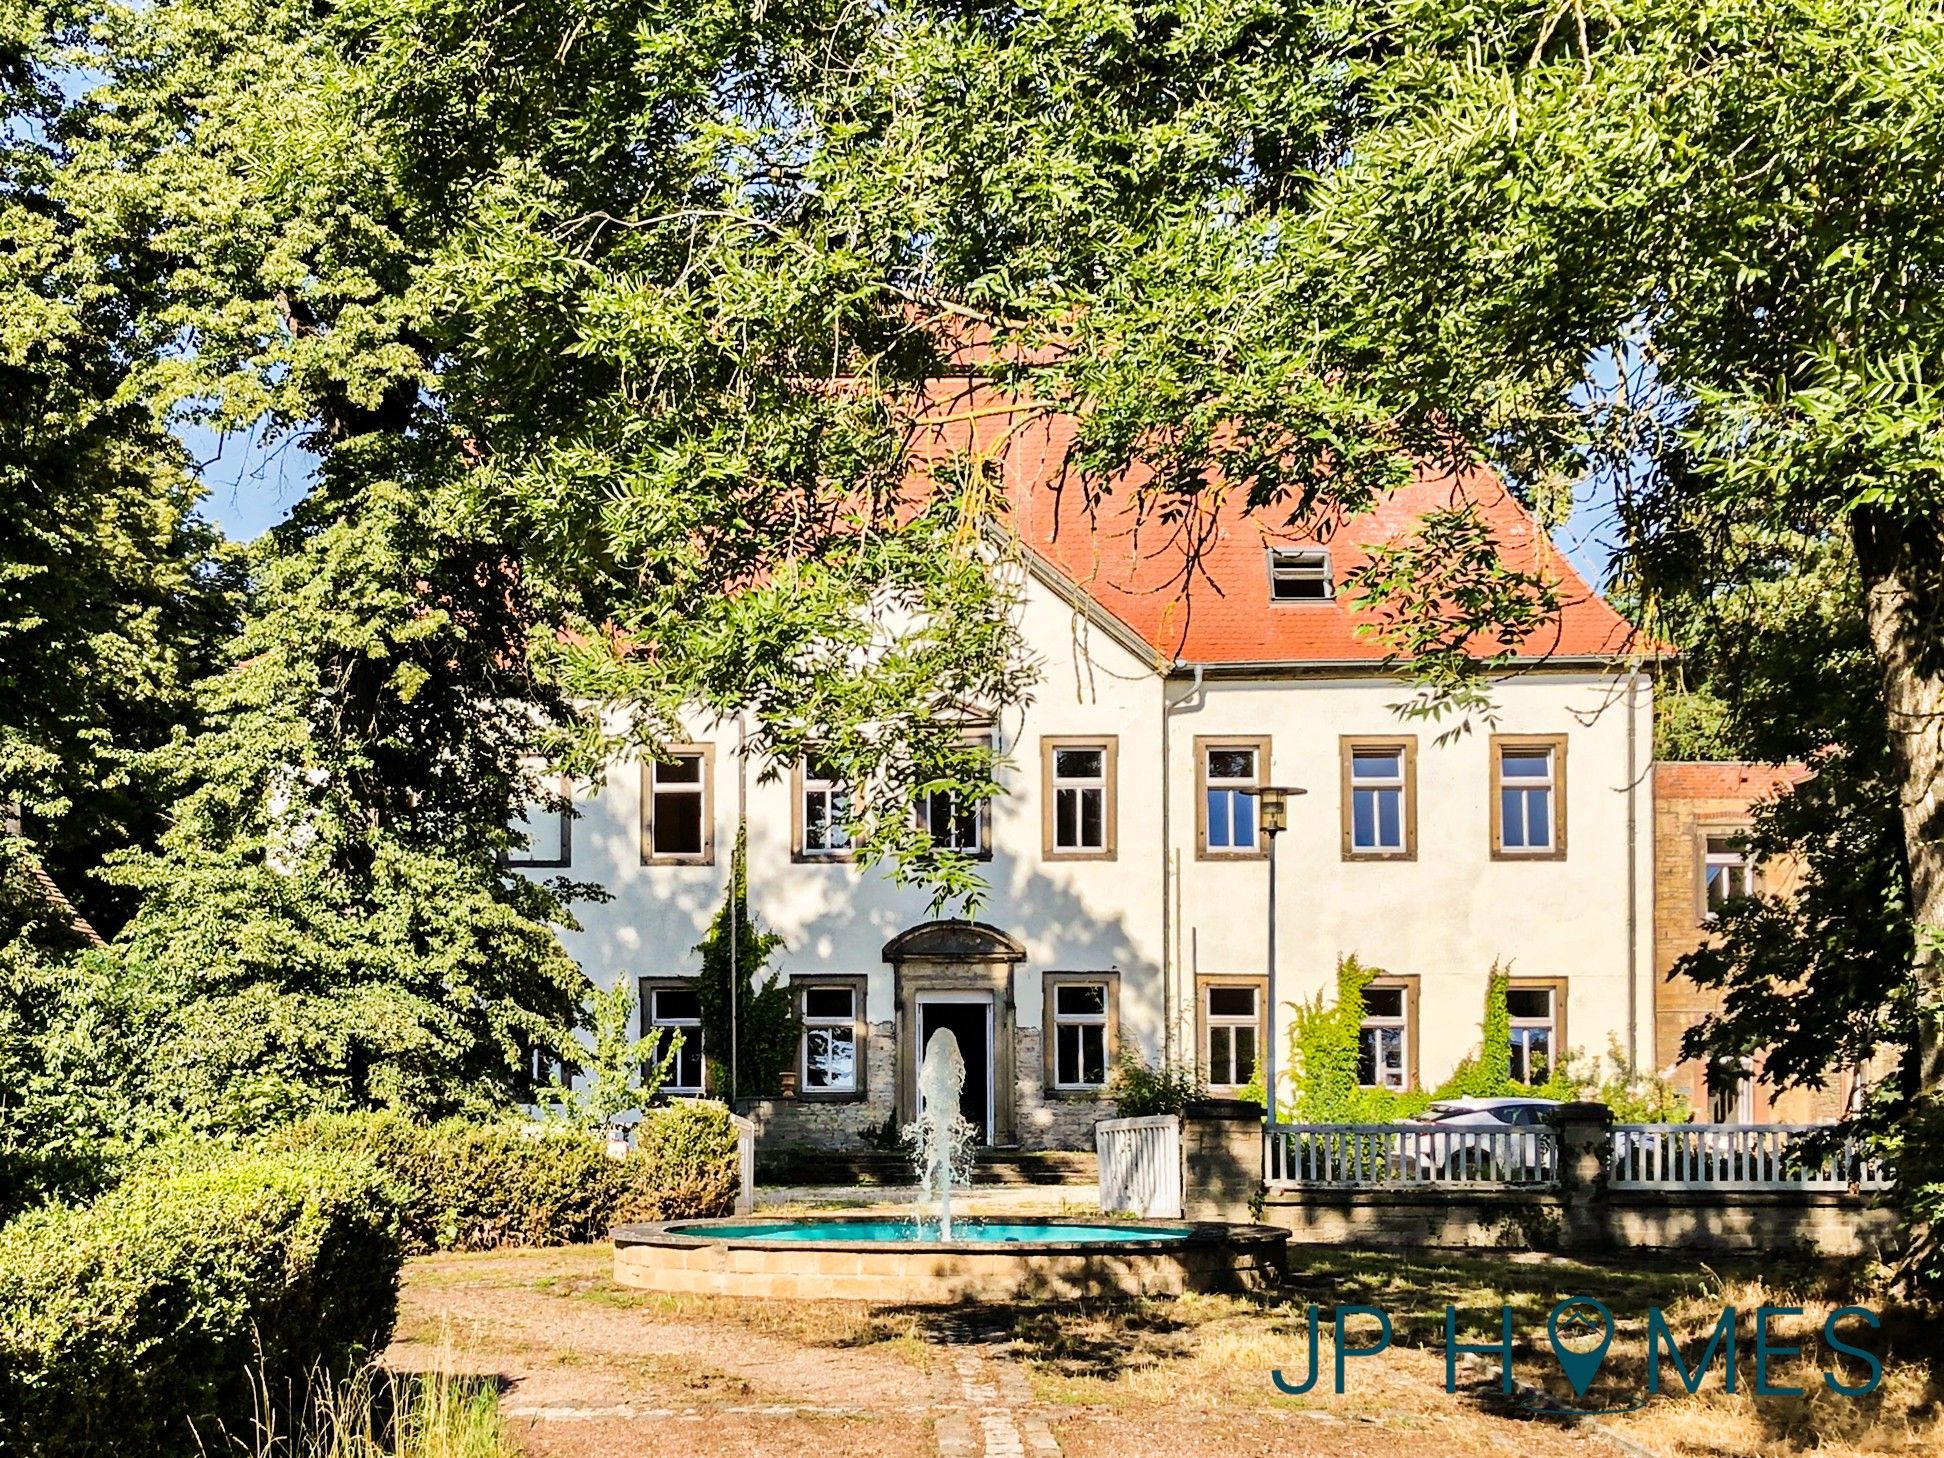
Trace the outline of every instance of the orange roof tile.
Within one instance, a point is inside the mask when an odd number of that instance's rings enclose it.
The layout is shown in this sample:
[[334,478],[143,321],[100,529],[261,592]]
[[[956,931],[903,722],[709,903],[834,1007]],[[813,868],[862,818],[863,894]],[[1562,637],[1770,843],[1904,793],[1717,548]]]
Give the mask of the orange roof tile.
[[1274,602],[1270,594],[1267,547],[1326,545],[1336,583],[1369,560],[1371,547],[1406,535],[1426,510],[1470,499],[1481,508],[1512,567],[1544,576],[1554,584],[1562,607],[1556,620],[1515,647],[1519,657],[1624,657],[1668,652],[1644,638],[1585,582],[1493,472],[1476,467],[1457,475],[1427,464],[1372,511],[1339,523],[1327,540],[1282,524],[1287,512],[1249,510],[1239,494],[1214,493],[1210,508],[1183,522],[1163,519],[1141,495],[1144,478],[1136,472],[1089,496],[1070,460],[1076,420],[978,383],[940,381],[929,391],[921,424],[914,428],[914,455],[923,462],[968,452],[999,463],[1013,527],[1021,540],[1166,660],[1205,664],[1372,664],[1388,657],[1386,645],[1370,632],[1377,618],[1352,608],[1346,595],[1323,601]]

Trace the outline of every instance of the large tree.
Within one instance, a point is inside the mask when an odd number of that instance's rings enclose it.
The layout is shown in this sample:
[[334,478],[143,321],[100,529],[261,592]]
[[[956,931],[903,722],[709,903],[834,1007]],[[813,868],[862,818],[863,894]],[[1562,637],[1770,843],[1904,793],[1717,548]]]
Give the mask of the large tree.
[[[158,827],[158,801],[131,764],[131,754],[156,745],[190,712],[192,680],[207,671],[231,625],[230,581],[213,531],[192,514],[201,494],[184,453],[151,407],[128,390],[145,280],[129,259],[91,247],[62,193],[62,169],[70,158],[73,108],[59,86],[61,49],[76,21],[65,6],[24,5],[0,3],[0,804],[73,899],[108,932],[120,923],[127,904],[90,875],[107,852],[150,840]],[[26,924],[0,913],[0,942]]]

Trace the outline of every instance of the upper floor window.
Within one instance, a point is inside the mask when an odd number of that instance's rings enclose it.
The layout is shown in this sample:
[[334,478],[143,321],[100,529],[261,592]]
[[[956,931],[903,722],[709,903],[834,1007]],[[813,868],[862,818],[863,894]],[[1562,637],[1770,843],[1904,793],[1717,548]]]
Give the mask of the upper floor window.
[[565,868],[571,863],[570,816],[567,806],[568,788],[566,778],[545,774],[543,766],[531,762],[522,769],[529,782],[540,793],[521,807],[511,828],[524,844],[510,848],[507,859],[510,866],[537,868]]
[[[988,802],[962,795],[956,790],[940,789],[921,796],[916,805],[916,823],[941,847],[976,856],[989,854]],[[989,730],[970,736],[972,742],[993,748],[993,737]]]
[[698,1095],[705,1091],[706,1073],[699,996],[692,982],[674,980],[652,981],[644,978],[640,994],[644,1036],[654,1039],[650,1057],[657,1063],[668,1056],[669,1049],[680,1041],[664,1090],[675,1094]]
[[1272,600],[1277,602],[1322,601],[1332,598],[1333,586],[1329,551],[1322,549],[1295,549],[1273,548],[1267,553]]
[[812,757],[799,766],[799,851],[805,857],[839,859],[847,857],[852,849],[848,821],[850,806],[848,791],[833,767]]
[[1510,1024],[1510,1076],[1513,1081],[1528,1085],[1544,1084],[1553,1072],[1563,1044],[1565,987],[1562,980],[1512,982],[1505,993]]
[[1048,857],[1112,858],[1115,854],[1116,828],[1117,741],[1112,735],[1094,739],[1043,738],[1044,850]]
[[1269,740],[1219,741],[1196,739],[1200,788],[1198,811],[1198,854],[1207,857],[1263,854],[1263,838],[1259,829],[1258,798],[1250,792],[1262,786],[1269,749]]
[[1755,866],[1744,834],[1730,831],[1705,834],[1702,861],[1702,894],[1704,919],[1710,919],[1732,900],[1751,895],[1755,892]]
[[1391,739],[1365,739],[1346,737],[1341,742],[1343,781],[1343,853],[1346,858],[1411,858],[1415,853],[1415,737],[1408,736]]
[[1363,989],[1364,1016],[1359,1032],[1358,1083],[1366,1087],[1402,1089],[1409,1088],[1413,1034],[1411,1023],[1414,1000],[1404,984],[1372,984]]
[[1496,858],[1561,857],[1565,852],[1565,735],[1528,737],[1492,736],[1492,853]]
[[643,761],[642,858],[644,863],[656,861],[697,864],[713,863],[712,747],[706,746],[676,746],[663,751],[663,758]]

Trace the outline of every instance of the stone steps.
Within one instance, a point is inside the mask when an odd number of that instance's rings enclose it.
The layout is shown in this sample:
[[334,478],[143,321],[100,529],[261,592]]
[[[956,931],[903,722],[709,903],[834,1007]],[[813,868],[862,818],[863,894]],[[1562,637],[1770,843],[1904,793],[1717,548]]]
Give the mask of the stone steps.
[[[910,1186],[917,1180],[910,1158],[901,1152],[865,1151],[851,1152],[779,1151],[766,1155],[759,1152],[757,1176],[762,1184],[804,1186]],[[1041,1151],[982,1149],[976,1155],[973,1183],[980,1186],[1037,1186],[1092,1185],[1098,1182],[1097,1156],[1089,1151]]]

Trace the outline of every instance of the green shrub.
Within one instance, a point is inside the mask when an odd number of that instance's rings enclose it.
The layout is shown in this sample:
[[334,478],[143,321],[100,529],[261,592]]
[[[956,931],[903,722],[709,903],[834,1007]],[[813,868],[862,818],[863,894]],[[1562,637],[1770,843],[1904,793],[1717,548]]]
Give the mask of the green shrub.
[[593,1135],[563,1127],[506,1122],[490,1123],[453,1119],[426,1124],[395,1113],[318,1116],[271,1135],[272,1147],[325,1149],[367,1155],[395,1184],[403,1217],[402,1232],[408,1252],[485,1250],[503,1247],[581,1243],[604,1238],[627,1183],[620,1165]]
[[1114,1103],[1118,1117],[1135,1118],[1166,1114],[1179,1115],[1187,1104],[1204,1097],[1204,1086],[1193,1064],[1165,1063],[1158,1068],[1149,1066],[1131,1049],[1123,1049],[1116,1061],[1107,1092]]
[[617,1218],[640,1220],[667,1220],[732,1214],[740,1183],[737,1133],[726,1106],[714,1103],[682,1101],[649,1112],[636,1131],[635,1150],[626,1163],[628,1186]]
[[368,1155],[397,1185],[406,1247],[411,1253],[586,1243],[605,1239],[616,1220],[691,1218],[732,1212],[738,1183],[735,1134],[726,1107],[709,1103],[681,1103],[650,1111],[638,1128],[636,1149],[625,1162],[608,1156],[603,1139],[565,1126],[513,1122],[485,1123],[455,1119],[426,1124],[392,1113],[319,1116],[272,1135],[273,1147],[326,1149]]
[[222,1448],[222,1433],[247,1430],[262,1392],[299,1394],[316,1372],[346,1371],[387,1341],[395,1315],[400,1250],[389,1186],[370,1162],[337,1155],[253,1156],[187,1171],[140,1170],[86,1208],[44,1206],[0,1228],[0,1452],[49,1458],[112,1454],[185,1455]]

